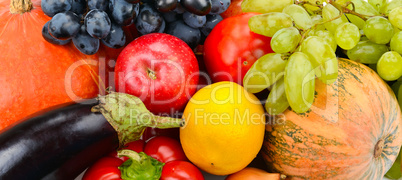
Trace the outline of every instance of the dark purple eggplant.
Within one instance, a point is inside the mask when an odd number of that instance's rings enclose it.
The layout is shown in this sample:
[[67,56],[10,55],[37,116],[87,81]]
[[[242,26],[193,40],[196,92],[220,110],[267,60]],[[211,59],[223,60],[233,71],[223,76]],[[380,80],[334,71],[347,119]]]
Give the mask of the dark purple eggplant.
[[[20,122],[14,126],[0,132],[0,179],[9,180],[29,179],[68,180],[74,179],[77,176],[98,159],[127,142],[139,139],[144,129],[149,126],[163,128],[177,127],[183,125],[183,120],[166,117],[155,116],[149,112],[138,98],[120,93],[111,93],[111,94],[76,104],[67,104],[55,107],[51,110],[47,110],[37,114],[32,118]],[[130,119],[127,119],[128,115],[111,118],[118,110],[124,110],[130,113]],[[140,119],[145,113],[149,113],[148,119]],[[131,124],[128,127],[127,121]],[[120,128],[119,124],[123,124]],[[99,111],[99,113],[93,111]]]

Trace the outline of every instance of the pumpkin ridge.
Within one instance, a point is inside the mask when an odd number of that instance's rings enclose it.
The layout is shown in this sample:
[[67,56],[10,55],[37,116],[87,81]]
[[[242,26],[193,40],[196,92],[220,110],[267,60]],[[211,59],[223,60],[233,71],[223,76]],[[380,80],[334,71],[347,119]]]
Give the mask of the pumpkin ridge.
[[[402,133],[401,129],[402,121],[400,112],[396,110],[399,106],[392,92],[385,82],[368,67],[348,60],[339,59],[338,79],[332,84],[328,85],[316,80],[316,98],[310,111],[304,114],[298,114],[288,110],[276,118],[286,119],[284,124],[267,124],[262,154],[270,171],[286,174],[289,179],[381,179],[386,172],[391,166],[397,155],[402,144]],[[378,158],[374,158],[374,149],[380,138],[385,144],[377,152]]]

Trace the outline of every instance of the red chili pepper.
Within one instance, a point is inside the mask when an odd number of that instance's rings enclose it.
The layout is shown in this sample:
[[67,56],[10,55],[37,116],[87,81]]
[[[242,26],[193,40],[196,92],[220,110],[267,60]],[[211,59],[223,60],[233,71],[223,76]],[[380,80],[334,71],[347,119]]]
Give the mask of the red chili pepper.
[[[127,144],[125,148],[116,152],[110,154],[110,155],[99,160],[87,170],[83,177],[83,180],[115,180],[119,179],[130,180],[156,180],[160,179],[169,180],[186,180],[190,179],[197,180],[204,180],[203,176],[199,169],[188,161],[178,141],[168,137],[158,136],[151,139],[147,144],[142,140],[132,142]],[[121,158],[121,156],[125,156],[125,158]],[[147,155],[146,152],[151,153]],[[145,152],[140,152],[144,150]]]
[[163,136],[157,136],[155,137],[150,139],[145,146],[144,151],[146,154],[152,157],[161,162],[166,163],[172,161],[178,160],[187,161],[187,158],[181,146],[180,142],[172,138]]
[[83,180],[120,180],[121,178],[121,173],[119,169],[117,168],[124,162],[121,159],[112,157],[104,157],[100,159],[92,166],[86,171],[83,177]]

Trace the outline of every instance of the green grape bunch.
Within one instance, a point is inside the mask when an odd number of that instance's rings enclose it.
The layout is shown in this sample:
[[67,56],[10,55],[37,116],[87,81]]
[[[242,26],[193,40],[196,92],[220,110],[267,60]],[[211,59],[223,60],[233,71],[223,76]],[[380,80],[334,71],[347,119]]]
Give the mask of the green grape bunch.
[[[244,0],[241,5],[243,12],[257,12],[261,13],[250,18],[248,23],[251,31],[271,38],[271,47],[274,52],[263,56],[254,63],[243,79],[244,88],[253,94],[268,88],[270,92],[265,103],[265,110],[272,115],[277,115],[290,108],[297,113],[304,113],[310,109],[314,101],[314,87],[316,79],[330,85],[338,79],[338,56],[346,56],[350,59],[370,66],[388,83],[397,87],[395,91],[397,95],[402,89],[402,83],[398,83],[402,77],[402,25],[402,0],[284,0]],[[400,102],[402,97],[398,97]]]

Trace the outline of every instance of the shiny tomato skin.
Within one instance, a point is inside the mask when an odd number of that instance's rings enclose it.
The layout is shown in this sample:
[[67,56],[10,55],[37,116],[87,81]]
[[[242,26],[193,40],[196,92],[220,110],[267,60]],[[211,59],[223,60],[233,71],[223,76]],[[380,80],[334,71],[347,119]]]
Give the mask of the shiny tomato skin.
[[204,180],[204,178],[200,170],[194,165],[189,162],[185,161],[172,161],[167,163],[166,163],[163,168],[162,173],[161,180]]
[[145,144],[144,152],[148,155],[152,157],[161,162],[166,163],[171,161],[175,161],[180,160],[184,161],[188,160],[181,146],[180,142],[172,138],[164,136],[156,136],[148,141],[146,145]]
[[118,168],[123,162],[123,160],[113,157],[103,157],[93,164],[85,173],[82,179],[85,180],[121,180],[121,173],[119,169]]
[[248,20],[253,16],[259,13],[242,13],[242,14],[230,17],[223,20],[216,25],[206,39],[204,45],[204,61],[208,72],[213,82],[226,81],[232,81],[242,85],[243,78],[254,62],[260,57],[268,53],[272,53],[273,52],[270,45],[271,38],[261,35],[252,32],[248,25]]

